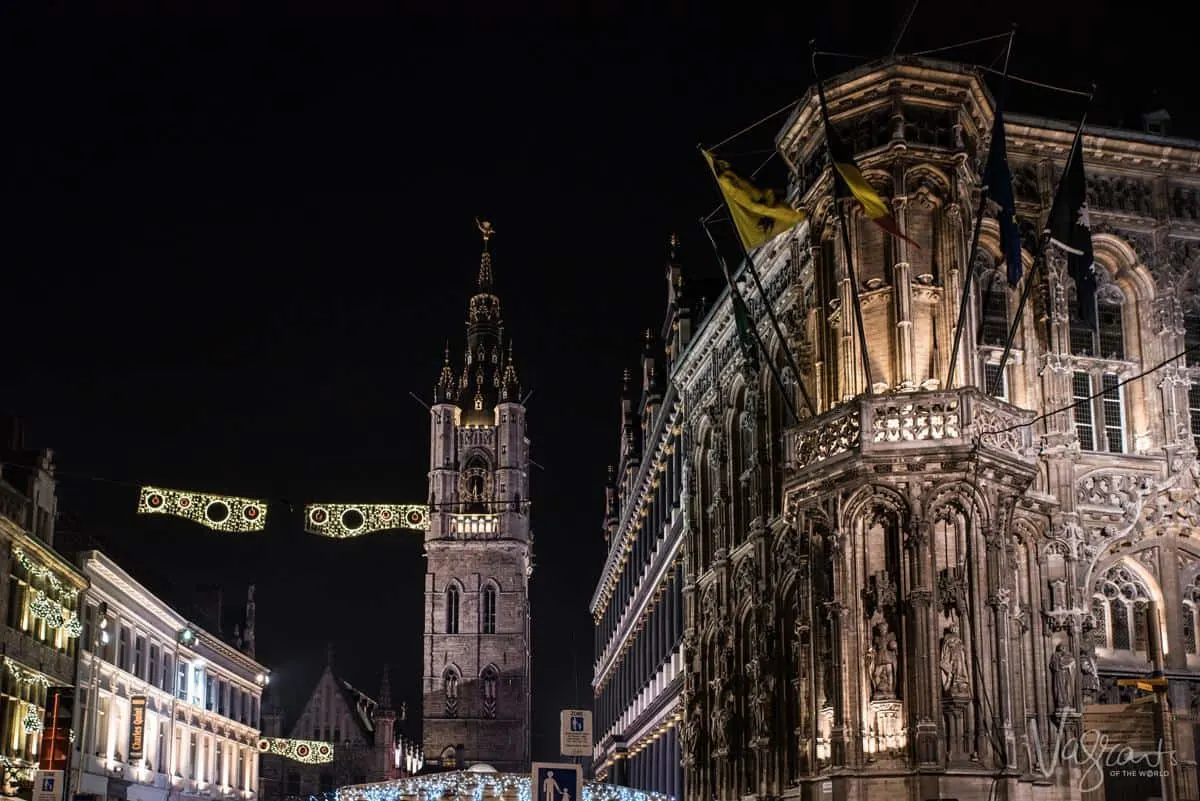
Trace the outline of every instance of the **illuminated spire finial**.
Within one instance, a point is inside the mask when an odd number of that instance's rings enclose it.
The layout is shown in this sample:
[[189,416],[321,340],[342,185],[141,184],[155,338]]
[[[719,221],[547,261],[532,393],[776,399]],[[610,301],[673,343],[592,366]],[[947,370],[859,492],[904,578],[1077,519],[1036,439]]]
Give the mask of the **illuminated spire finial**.
[[491,222],[487,221],[482,221],[478,218],[476,218],[476,224],[482,236],[484,245],[484,250],[487,251],[489,240],[494,235],[495,230]]

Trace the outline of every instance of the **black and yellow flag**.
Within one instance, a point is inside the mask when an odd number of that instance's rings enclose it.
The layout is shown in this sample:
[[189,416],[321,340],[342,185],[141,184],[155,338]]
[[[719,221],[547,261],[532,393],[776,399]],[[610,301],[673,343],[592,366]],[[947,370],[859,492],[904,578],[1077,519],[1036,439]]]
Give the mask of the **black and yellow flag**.
[[715,158],[711,152],[701,150],[710,165],[730,212],[731,217],[746,250],[751,250],[799,224],[805,219],[805,214],[787,205],[786,200],[778,198],[773,190],[758,188],[732,171],[727,163]]
[[919,245],[902,233],[886,201],[880,196],[863,175],[849,150],[838,136],[829,120],[822,85],[818,82],[819,99],[829,154],[835,170],[836,193],[838,197],[852,196],[857,200],[866,216],[887,233],[908,242],[918,249]]

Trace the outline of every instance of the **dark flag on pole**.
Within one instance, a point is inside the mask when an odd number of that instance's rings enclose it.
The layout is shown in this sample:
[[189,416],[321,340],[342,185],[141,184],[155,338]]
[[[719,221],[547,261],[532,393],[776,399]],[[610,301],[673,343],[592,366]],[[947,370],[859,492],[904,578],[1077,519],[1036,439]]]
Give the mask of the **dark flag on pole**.
[[1019,284],[1022,273],[1021,237],[1016,214],[1011,172],[1007,159],[1005,133],[1002,111],[997,107],[995,114],[989,153],[984,175],[983,190],[999,207],[998,219],[1000,232],[1000,240],[1007,267],[1007,278],[1010,286],[1015,287]]
[[1082,127],[1077,133],[1047,221],[1049,243],[1067,253],[1069,274],[1075,283],[1079,318],[1085,322],[1094,324],[1096,283],[1089,214],[1086,195],[1086,183],[1082,155]]

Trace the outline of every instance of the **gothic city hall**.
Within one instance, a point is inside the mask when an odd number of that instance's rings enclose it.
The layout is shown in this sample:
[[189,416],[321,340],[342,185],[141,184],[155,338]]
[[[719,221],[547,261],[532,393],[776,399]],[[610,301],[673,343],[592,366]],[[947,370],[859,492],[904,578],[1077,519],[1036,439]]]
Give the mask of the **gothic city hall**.
[[[975,68],[925,59],[900,57],[827,79],[808,93],[776,135],[776,144],[792,175],[787,201],[805,220],[751,252],[753,269],[732,264],[729,287],[707,292],[674,247],[667,266],[667,313],[660,333],[648,332],[642,375],[627,381],[618,464],[612,469],[604,527],[610,553],[591,605],[596,628],[594,769],[611,780],[699,801],[742,798],[858,799],[1195,799],[1200,686],[1196,604],[1200,599],[1200,143],[1173,137],[1151,114],[1138,131],[1082,126],[1078,151],[1086,178],[1071,219],[1089,239],[1094,272],[1074,269],[1076,251],[1047,246],[1049,217],[1069,163],[1084,101],[1054,120],[1007,111],[994,128],[997,100]],[[1005,135],[1016,219],[1004,220],[978,197],[990,144]],[[840,185],[831,131],[884,203],[894,231],[876,223]],[[1005,259],[1007,235],[1019,237],[1019,259]],[[712,256],[697,242],[695,260]]]

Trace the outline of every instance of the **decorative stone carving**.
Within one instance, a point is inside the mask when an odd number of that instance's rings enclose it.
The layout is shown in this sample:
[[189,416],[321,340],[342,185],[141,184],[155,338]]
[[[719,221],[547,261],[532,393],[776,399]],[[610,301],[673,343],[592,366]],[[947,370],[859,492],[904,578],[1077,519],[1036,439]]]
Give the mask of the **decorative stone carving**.
[[1099,695],[1100,691],[1100,683],[1097,670],[1097,666],[1091,654],[1086,650],[1081,650],[1079,656],[1080,687],[1085,703],[1094,703]]
[[809,428],[794,435],[792,443],[791,461],[793,469],[799,469],[827,459],[858,447],[860,442],[860,423],[857,405],[850,405],[844,413],[832,419],[824,421],[822,425]]
[[961,615],[966,613],[968,592],[965,570],[963,567],[950,567],[939,571],[938,582],[938,601],[944,612],[956,611]]
[[749,700],[752,713],[754,729],[754,737],[760,746],[768,744],[770,740],[771,726],[771,716],[774,677],[765,672],[759,659],[753,659],[746,666],[746,671],[750,681],[750,696]]
[[745,557],[738,565],[735,575],[735,586],[739,599],[751,599],[757,597],[758,574],[757,567],[752,557]]
[[1110,472],[1106,471],[1087,475],[1079,479],[1076,486],[1076,503],[1082,505],[1104,507],[1122,510],[1130,508],[1138,502],[1139,494],[1150,490],[1153,485],[1153,477],[1143,474]]
[[897,600],[897,586],[886,570],[881,570],[869,577],[867,587],[862,590],[866,614],[869,619],[886,609],[894,608]]
[[695,765],[697,761],[699,741],[702,726],[701,719],[702,714],[698,703],[693,703],[685,715],[685,721],[680,733],[682,758],[682,766],[687,767]]
[[1169,204],[1172,217],[1179,220],[1188,221],[1200,221],[1200,189],[1189,187],[1174,186],[1172,190]]
[[925,403],[904,402],[883,404],[875,408],[872,423],[871,442],[892,442],[952,439],[960,437],[960,425],[957,398],[949,397],[945,402]]
[[1075,699],[1074,695],[1076,662],[1064,644],[1060,643],[1056,647],[1050,661],[1049,667],[1052,677],[1052,695],[1056,711],[1071,710],[1075,708]]
[[732,695],[726,691],[714,698],[714,705],[711,715],[711,725],[710,732],[713,739],[713,756],[722,757],[727,756],[729,752],[729,738],[732,713],[729,708],[732,704]]
[[895,683],[898,660],[898,645],[896,635],[889,630],[889,626],[885,619],[875,626],[873,642],[870,654],[871,660],[868,665],[868,671],[872,700],[890,700],[896,697]]
[[958,624],[952,624],[946,627],[941,643],[939,663],[943,689],[947,697],[954,699],[965,699],[970,697],[970,681],[965,644],[959,635]]

